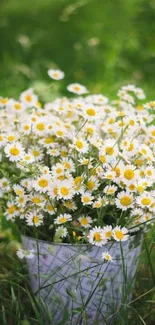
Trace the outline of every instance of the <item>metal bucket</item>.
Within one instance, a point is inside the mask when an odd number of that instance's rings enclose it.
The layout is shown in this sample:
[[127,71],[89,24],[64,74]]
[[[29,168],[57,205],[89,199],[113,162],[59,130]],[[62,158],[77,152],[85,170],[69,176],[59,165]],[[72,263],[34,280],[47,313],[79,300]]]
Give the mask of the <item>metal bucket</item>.
[[[105,319],[112,320],[117,317],[120,306],[126,304],[131,299],[135,276],[137,269],[141,249],[142,237],[140,233],[131,236],[129,240],[121,243],[112,241],[102,247],[98,247],[90,245],[57,244],[43,241],[34,239],[26,236],[21,236],[25,250],[34,249],[36,256],[31,260],[27,260],[30,278],[33,292],[39,294],[51,312],[52,318],[55,322],[54,324],[58,324],[62,320],[62,316],[66,312],[69,318],[67,322],[62,324],[74,325],[85,324],[93,325],[98,324],[106,324]],[[105,251],[109,251],[113,258],[113,262],[106,262],[102,260],[101,255]]]

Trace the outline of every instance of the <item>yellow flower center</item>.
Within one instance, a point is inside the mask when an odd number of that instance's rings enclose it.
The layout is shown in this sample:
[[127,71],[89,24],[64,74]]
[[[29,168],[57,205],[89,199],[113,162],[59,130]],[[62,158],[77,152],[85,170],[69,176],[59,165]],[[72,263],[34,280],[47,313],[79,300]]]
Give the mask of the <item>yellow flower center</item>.
[[106,161],[106,157],[102,155],[101,156],[100,154],[99,159],[102,163],[105,163]]
[[3,98],[1,100],[0,98],[0,102],[3,104],[6,104],[8,102],[8,98]]
[[49,144],[54,142],[53,138],[47,137],[49,138],[46,138],[44,142],[46,143],[44,144]]
[[60,191],[63,196],[67,196],[69,193],[69,189],[67,187],[63,186],[62,186],[60,190]]
[[47,210],[49,211],[53,211],[54,210],[52,205],[47,205]]
[[58,193],[58,188],[56,187],[54,187],[53,190],[54,195],[57,195]]
[[88,203],[90,200],[91,199],[87,196],[83,197],[83,199],[84,203]]
[[45,127],[45,124],[43,123],[38,123],[36,126],[36,128],[40,131],[44,131]]
[[14,141],[15,140],[15,136],[13,135],[11,135],[7,137],[8,141]]
[[90,116],[96,116],[96,111],[92,108],[90,108],[86,110],[87,114]]
[[121,198],[120,201],[121,205],[126,206],[130,205],[132,203],[132,199],[128,196],[125,196]]
[[112,236],[112,231],[110,230],[106,232],[105,235],[108,239],[110,237]]
[[122,240],[124,237],[124,235],[121,230],[117,230],[116,232],[115,230],[115,236],[118,238],[116,239]]
[[80,87],[78,86],[74,86],[74,88],[72,88],[76,91],[79,91],[80,89]]
[[151,199],[146,197],[147,198],[143,198],[141,201],[142,205],[147,206],[151,203]]
[[77,140],[75,145],[77,145],[75,146],[79,149],[82,149],[83,147],[84,146],[82,141],[78,140]]
[[88,222],[87,218],[82,218],[81,223],[83,225],[88,225]]
[[21,108],[21,104],[17,103],[16,104],[15,102],[14,107],[16,110],[20,110]]
[[18,148],[14,147],[10,149],[10,154],[14,156],[18,156],[20,152],[20,150]]
[[13,214],[15,211],[15,207],[16,206],[12,205],[8,208],[8,213],[11,214]]
[[108,146],[107,148],[106,146],[106,154],[111,156],[112,155],[114,154],[114,149],[112,147]]
[[60,224],[61,223],[65,223],[67,220],[67,218],[65,217],[63,217],[59,219]]
[[9,184],[5,181],[2,183],[3,187],[5,187]]
[[87,184],[87,186],[89,190],[93,190],[95,186],[95,183],[92,181],[88,181]]
[[32,154],[33,154],[34,157],[38,157],[39,155],[39,151],[37,150],[33,150]]
[[151,130],[153,131],[151,132],[152,136],[155,136],[155,130]]
[[31,102],[32,100],[32,96],[30,95],[26,95],[25,98],[27,102]]
[[32,202],[36,204],[40,203],[41,201],[39,197],[33,197]]
[[152,171],[151,170],[147,170],[147,174],[148,176],[152,176]]
[[134,177],[134,171],[131,169],[126,169],[124,173],[124,177],[129,180],[133,179]]
[[30,126],[28,125],[24,125],[24,130],[26,131],[30,129]]
[[48,182],[47,179],[40,179],[38,183],[40,187],[44,188],[48,186]]
[[64,132],[60,130],[55,133],[59,136],[63,136]]
[[61,169],[60,167],[56,169],[56,173],[59,174],[61,174],[63,172],[62,167]]
[[100,242],[102,240],[101,236],[99,232],[96,232],[94,235],[94,240],[98,242]]
[[135,185],[134,184],[130,184],[129,187],[129,188],[131,191],[135,190]]
[[33,219],[33,223],[36,224],[39,222],[39,217],[38,216],[34,216]]

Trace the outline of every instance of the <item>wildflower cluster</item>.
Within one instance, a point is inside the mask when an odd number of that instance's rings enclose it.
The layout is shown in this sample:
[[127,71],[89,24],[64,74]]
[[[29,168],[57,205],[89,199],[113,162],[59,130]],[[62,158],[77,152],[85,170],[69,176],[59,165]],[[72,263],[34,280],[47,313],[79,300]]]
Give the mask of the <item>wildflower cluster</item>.
[[[7,220],[17,220],[23,230],[33,235],[38,230],[41,237],[59,242],[82,242],[100,246],[106,244],[108,240],[122,241],[127,239],[131,231],[136,230],[143,225],[152,221],[155,210],[155,192],[154,188],[155,176],[155,126],[151,124],[152,117],[148,110],[153,107],[153,102],[140,105],[140,100],[144,100],[145,96],[142,90],[132,85],[124,86],[118,93],[118,97],[115,101],[109,102],[108,98],[100,94],[89,96],[87,88],[77,83],[69,85],[66,89],[75,94],[71,100],[65,97],[46,104],[42,107],[32,89],[28,89],[21,94],[19,100],[4,98],[0,97],[0,157],[1,161],[0,176],[0,188],[1,206]],[[57,70],[49,70],[48,73],[51,78],[58,80],[64,78],[64,72]],[[103,257],[108,259],[107,254]]]

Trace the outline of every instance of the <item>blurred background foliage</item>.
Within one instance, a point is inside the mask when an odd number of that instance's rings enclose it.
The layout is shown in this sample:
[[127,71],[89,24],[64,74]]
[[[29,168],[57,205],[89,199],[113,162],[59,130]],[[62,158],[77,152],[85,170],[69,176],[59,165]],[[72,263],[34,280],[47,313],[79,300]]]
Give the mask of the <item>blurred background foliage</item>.
[[4,96],[18,97],[19,93],[23,90],[33,86],[42,94],[43,99],[47,100],[50,99],[51,91],[45,91],[47,85],[49,80],[46,72],[48,68],[57,67],[63,70],[66,74],[66,78],[60,83],[55,82],[54,91],[57,96],[58,93],[66,94],[66,85],[72,82],[79,82],[86,85],[92,93],[100,92],[113,97],[113,95],[119,87],[127,83],[134,83],[139,86],[144,88],[151,100],[154,95],[155,80],[154,76],[155,68],[155,0],[112,0],[108,1],[100,0],[36,0],[38,1],[26,0],[22,1],[16,0],[0,0],[0,38],[1,42],[0,59],[0,74],[1,78],[0,89],[0,94]]

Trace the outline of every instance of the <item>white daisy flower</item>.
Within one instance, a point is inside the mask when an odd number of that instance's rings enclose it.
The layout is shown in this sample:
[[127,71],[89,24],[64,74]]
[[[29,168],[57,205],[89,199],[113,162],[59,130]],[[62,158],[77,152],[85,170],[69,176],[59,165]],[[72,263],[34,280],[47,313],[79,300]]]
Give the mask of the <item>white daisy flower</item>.
[[38,179],[34,181],[33,187],[34,187],[36,191],[38,191],[42,193],[44,193],[48,191],[51,183],[51,176],[49,175],[44,174],[42,175],[38,178]]
[[13,220],[18,213],[17,209],[14,202],[12,201],[7,203],[7,208],[5,213],[3,214],[5,215],[7,220]]
[[83,204],[84,205],[91,205],[93,202],[94,196],[92,196],[90,192],[86,191],[87,192],[82,193],[81,197],[81,201]]
[[79,220],[81,226],[85,228],[86,228],[86,229],[91,227],[91,223],[93,222],[91,217],[88,216],[84,216],[77,219]]
[[20,248],[19,248],[16,253],[19,258],[21,259],[25,258],[30,259],[34,258],[35,254],[34,250],[24,250]]
[[0,190],[4,192],[11,190],[10,189],[9,180],[6,178],[4,177],[0,179]]
[[27,215],[29,216],[26,216],[26,221],[27,225],[32,226],[38,227],[39,226],[43,224],[43,215],[40,215],[40,214],[36,212],[32,212]]
[[65,75],[63,71],[56,69],[49,69],[47,72],[49,77],[52,79],[56,80],[60,80],[64,78]]
[[58,197],[61,199],[67,200],[72,198],[74,196],[75,192],[73,188],[73,184],[74,185],[72,180],[68,179],[70,180],[66,180],[62,181],[59,185],[58,192]]
[[21,93],[20,97],[20,101],[26,105],[28,107],[33,107],[33,106],[35,107],[36,106],[38,101],[38,97],[34,94],[33,89],[28,89]]
[[48,194],[51,199],[55,199],[58,195],[58,190],[60,183],[60,182],[58,179],[57,181],[51,180],[51,182],[50,186],[48,190]]
[[68,85],[67,88],[68,91],[74,93],[78,95],[82,95],[88,93],[88,91],[85,86],[81,85],[78,83],[75,83]]
[[57,234],[55,235],[61,238],[63,238],[67,237],[68,232],[67,228],[63,226],[59,226],[56,230],[55,234]]
[[117,241],[126,241],[129,237],[127,228],[123,227],[122,229],[120,226],[116,226],[113,230],[113,238]]
[[2,133],[0,133],[0,148],[4,146],[6,143],[7,142],[4,134]]
[[45,206],[44,211],[49,213],[50,215],[54,215],[56,213],[57,209],[57,208],[53,206],[55,205],[53,205],[48,201],[47,201]]
[[68,214],[64,213],[66,214],[61,214],[55,219],[54,223],[57,224],[61,224],[65,223],[69,221],[72,221],[72,216],[69,214]]
[[22,145],[18,142],[13,142],[15,143],[7,144],[5,148],[5,150],[4,148],[7,157],[8,157],[10,161],[15,162],[16,162],[22,159],[24,155],[24,149]]
[[20,208],[24,208],[26,204],[27,200],[27,197],[25,196],[21,196],[21,195],[17,197],[16,198],[15,203],[16,201],[16,206]]
[[85,104],[83,111],[82,110],[82,115],[84,116],[86,120],[91,121],[97,119],[99,116],[98,110],[97,107],[96,107],[93,105],[87,104],[86,106]]
[[104,193],[108,195],[114,195],[118,188],[116,187],[118,186],[111,185],[107,185],[104,190]]
[[95,226],[94,228],[90,230],[89,235],[87,236],[89,243],[91,243],[92,244],[100,247],[106,244],[107,242],[107,240],[104,235],[103,231],[104,230],[100,228],[102,227],[99,227]]
[[110,225],[111,226],[106,225],[108,226],[103,227],[103,231],[104,235],[107,239],[111,239],[111,238],[113,234],[112,230],[112,226]]
[[143,194],[137,198],[136,203],[142,208],[149,208],[153,202],[154,201],[153,198],[149,193],[145,192]]
[[77,151],[81,153],[87,153],[89,149],[89,146],[87,141],[82,139],[83,138],[74,138],[73,142],[73,146],[76,150]]
[[115,200],[116,206],[120,209],[124,211],[128,209],[128,208],[132,208],[133,206],[133,194],[129,193],[131,192],[125,191],[121,191],[123,192],[118,193],[117,198]]
[[16,194],[16,195],[20,196],[24,196],[25,192],[23,187],[19,185],[15,184],[13,185],[13,189]]
[[101,258],[108,262],[112,262],[113,260],[112,261],[112,256],[110,255],[108,251],[104,252],[103,252],[101,256]]

